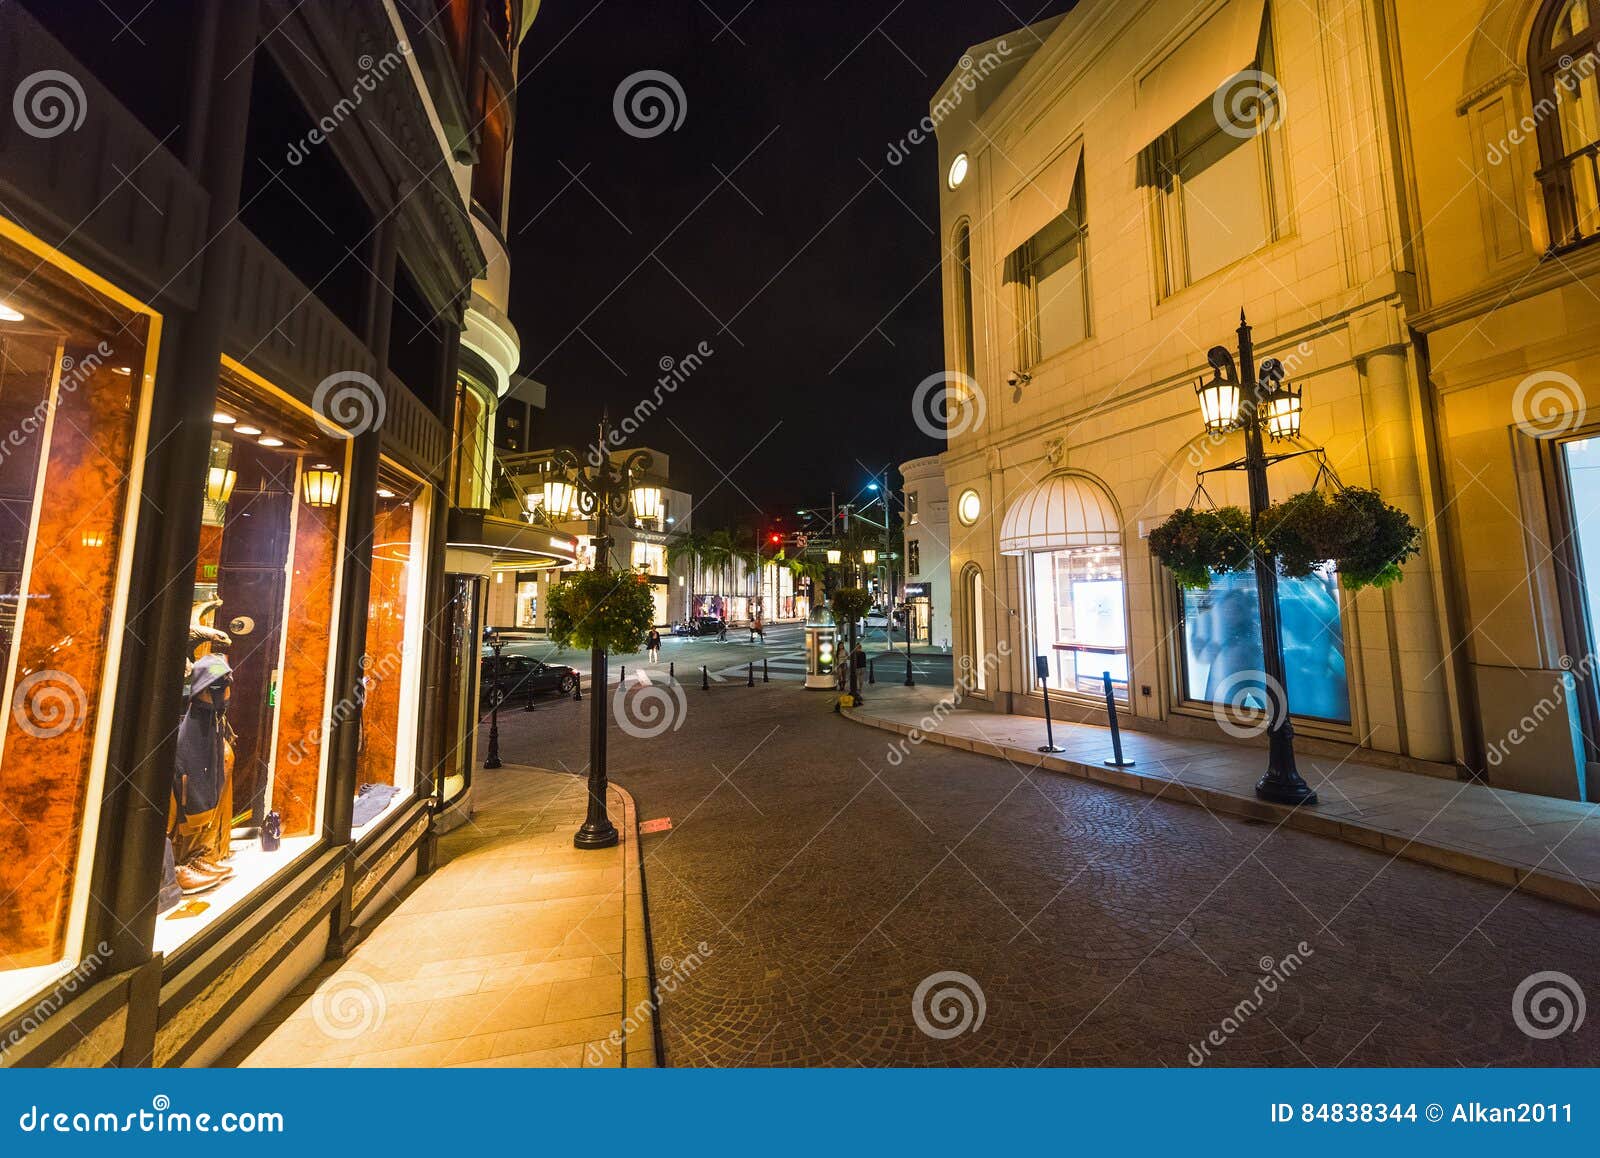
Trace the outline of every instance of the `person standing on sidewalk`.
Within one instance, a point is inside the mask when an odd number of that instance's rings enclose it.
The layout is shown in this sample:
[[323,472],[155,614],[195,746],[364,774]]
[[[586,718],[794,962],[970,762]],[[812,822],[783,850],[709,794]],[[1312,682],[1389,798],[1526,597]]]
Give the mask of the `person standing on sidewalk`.
[[647,641],[648,661],[652,664],[658,664],[661,644],[661,637],[659,631],[653,627],[648,634]]

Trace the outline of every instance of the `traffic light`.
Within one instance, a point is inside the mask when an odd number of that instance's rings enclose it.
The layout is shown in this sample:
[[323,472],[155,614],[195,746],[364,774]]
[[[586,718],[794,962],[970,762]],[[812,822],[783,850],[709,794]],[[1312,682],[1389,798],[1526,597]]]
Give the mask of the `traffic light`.
[[769,537],[769,542],[774,545],[778,545],[782,543],[783,535],[776,533],[772,533]]

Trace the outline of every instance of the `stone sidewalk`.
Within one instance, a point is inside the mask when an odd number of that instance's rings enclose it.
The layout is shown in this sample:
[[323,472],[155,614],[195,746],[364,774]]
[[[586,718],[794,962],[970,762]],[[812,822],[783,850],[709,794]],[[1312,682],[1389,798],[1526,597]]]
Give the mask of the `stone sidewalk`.
[[1573,802],[1318,756],[1297,755],[1301,774],[1319,793],[1318,805],[1291,809],[1259,801],[1252,790],[1264,767],[1265,748],[1122,731],[1124,755],[1135,767],[1116,769],[1102,763],[1112,755],[1109,729],[1089,725],[1055,722],[1055,744],[1066,751],[1056,756],[1038,752],[1047,737],[1043,718],[949,706],[947,690],[879,685],[870,688],[865,704],[844,714],[859,722],[900,734],[904,745],[924,740],[1001,758],[1023,768],[1037,767],[1206,808],[1214,812],[1279,823],[1516,888],[1593,911],[1600,911],[1600,804]]
[[276,1067],[637,1067],[657,1064],[635,810],[631,796],[613,784],[607,806],[624,839],[614,850],[578,851],[571,837],[584,818],[587,797],[583,778],[509,764],[498,771],[476,771],[474,820],[440,839],[440,867],[414,885],[346,959],[322,967],[225,1056],[222,1064]]

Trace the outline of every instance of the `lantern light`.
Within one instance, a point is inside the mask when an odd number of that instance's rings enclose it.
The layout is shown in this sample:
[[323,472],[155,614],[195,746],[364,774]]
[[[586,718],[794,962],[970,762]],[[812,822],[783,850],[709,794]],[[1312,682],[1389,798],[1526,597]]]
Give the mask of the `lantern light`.
[[1282,384],[1266,398],[1264,410],[1264,427],[1270,437],[1276,440],[1297,438],[1300,434],[1302,411],[1302,399],[1301,388],[1294,384]]
[[550,477],[543,483],[543,505],[547,514],[553,519],[558,520],[569,518],[573,515],[576,497],[575,488],[571,483]]
[[319,463],[302,473],[301,482],[302,498],[308,506],[320,508],[330,508],[336,506],[339,500],[342,481],[341,475],[326,464]]
[[877,561],[877,552],[873,549],[863,549],[861,556],[864,565],[871,566],[875,565]]
[[1199,380],[1195,387],[1207,433],[1214,435],[1225,433],[1237,426],[1240,412],[1241,392],[1238,383],[1224,378],[1219,370],[1215,370],[1211,381]]
[[826,552],[827,560],[829,564],[837,564],[841,562],[842,556],[842,551],[835,549],[831,549]]
[[234,470],[219,466],[208,467],[206,498],[215,504],[226,504],[230,499],[236,480],[236,474]]
[[659,519],[661,507],[661,489],[653,486],[635,486],[631,493],[632,503],[635,517],[642,523]]

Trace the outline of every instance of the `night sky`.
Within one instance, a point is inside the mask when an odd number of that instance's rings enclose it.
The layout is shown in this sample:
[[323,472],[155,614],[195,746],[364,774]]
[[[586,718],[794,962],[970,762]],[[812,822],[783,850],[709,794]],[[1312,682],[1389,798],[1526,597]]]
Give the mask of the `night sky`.
[[[512,316],[523,341],[522,371],[549,385],[545,441],[588,442],[602,405],[616,417],[655,391],[661,358],[679,359],[704,340],[714,352],[632,439],[669,453],[675,479],[697,499],[696,527],[759,523],[758,508],[775,513],[859,491],[872,470],[943,449],[912,425],[909,398],[918,381],[942,368],[937,151],[933,142],[913,147],[901,165],[889,166],[885,155],[917,122],[966,47],[1071,8],[1066,0],[805,0],[546,0],[522,48],[511,216]],[[684,90],[682,125],[646,140],[625,134],[613,116],[613,96],[623,79],[643,69],[669,73]]]

